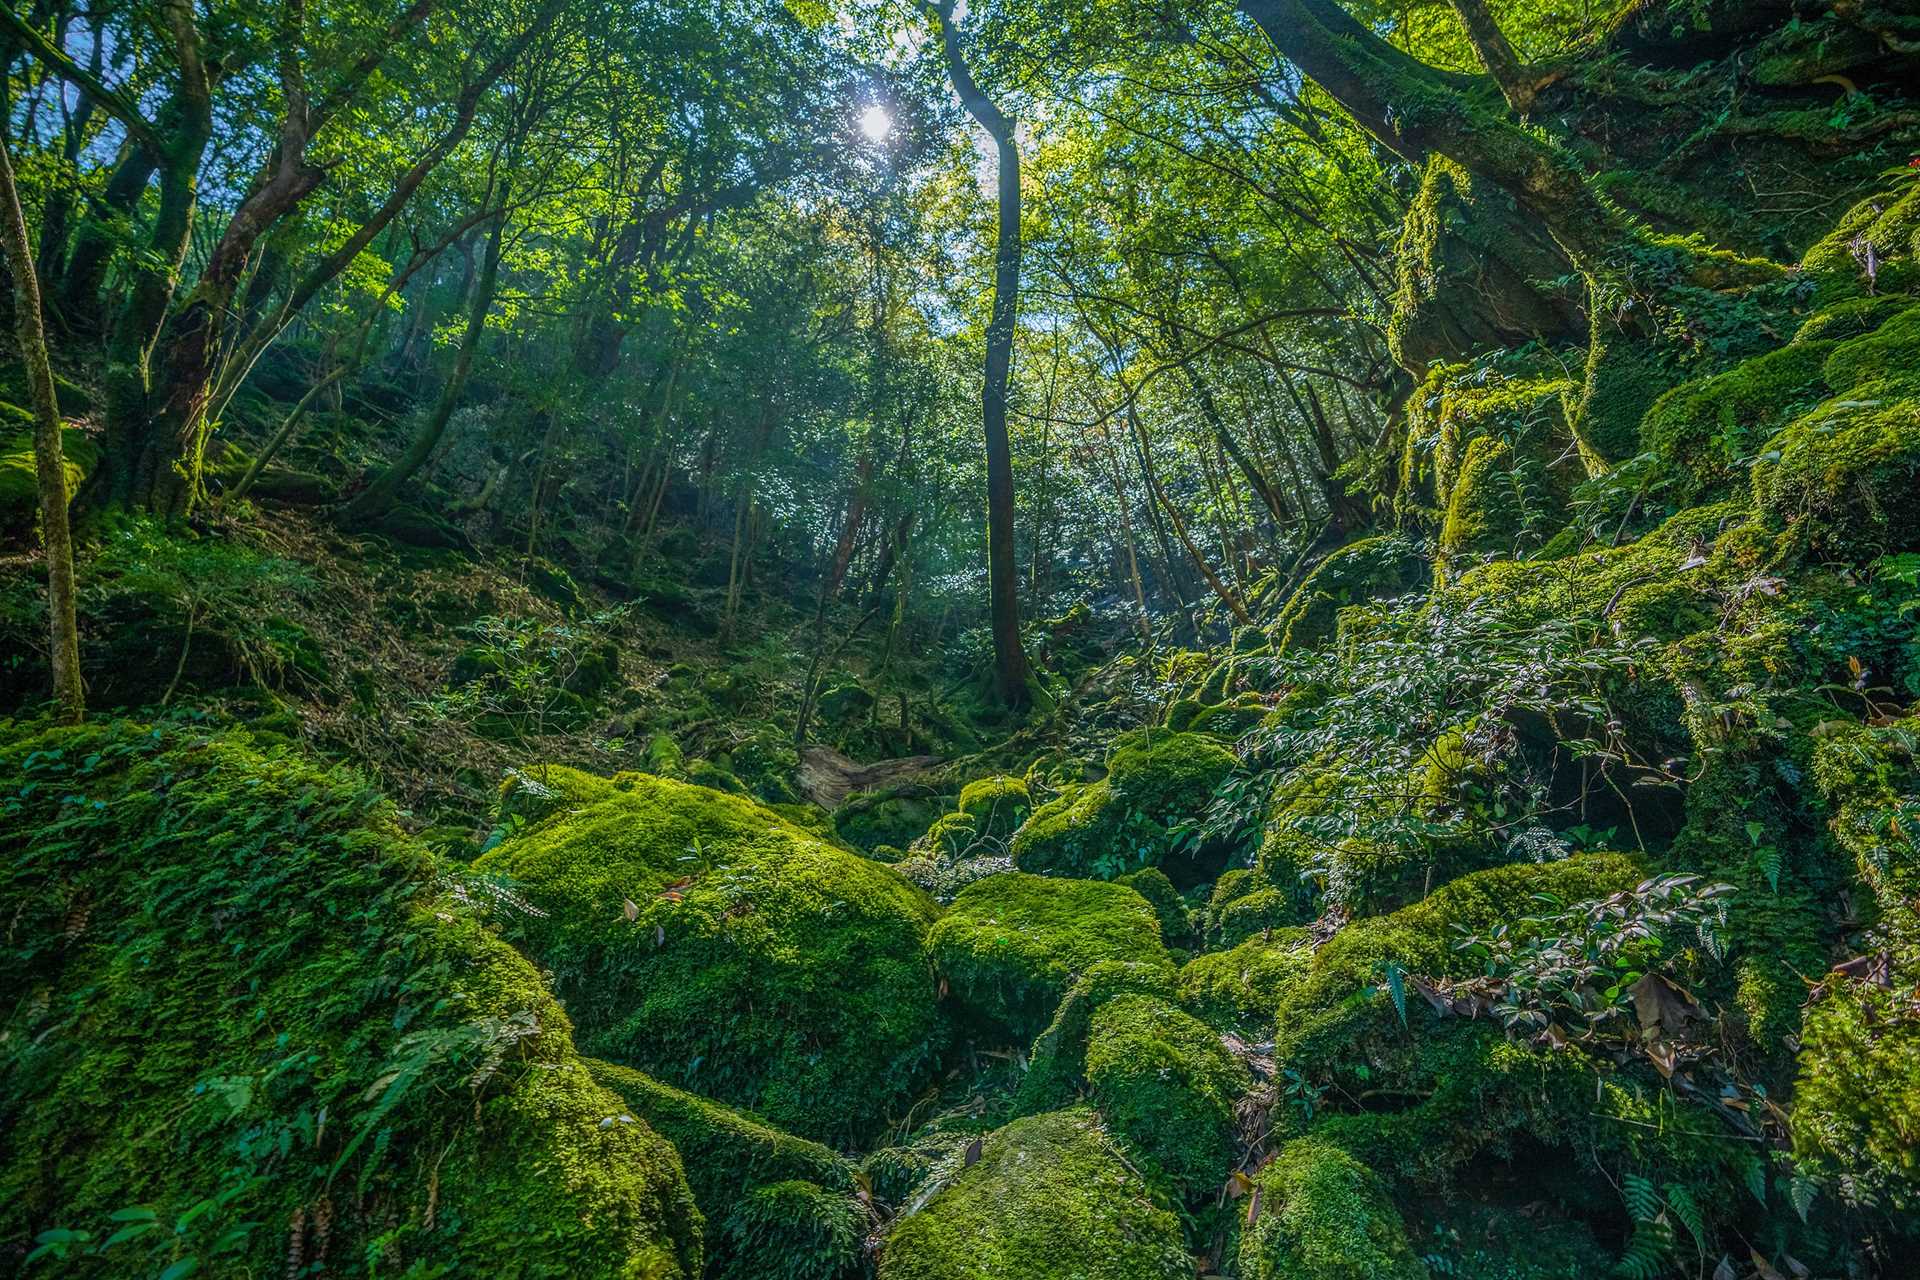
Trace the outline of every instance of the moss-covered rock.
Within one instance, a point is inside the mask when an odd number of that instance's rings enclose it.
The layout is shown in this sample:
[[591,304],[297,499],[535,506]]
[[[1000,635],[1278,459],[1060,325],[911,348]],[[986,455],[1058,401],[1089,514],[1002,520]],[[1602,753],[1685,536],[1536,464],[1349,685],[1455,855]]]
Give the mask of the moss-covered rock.
[[1076,1109],[1020,1119],[984,1137],[977,1161],[936,1175],[937,1191],[894,1222],[878,1259],[880,1280],[1190,1280],[1195,1272],[1176,1217],[1154,1203],[1149,1192],[1117,1152],[1092,1111]]
[[1168,963],[1153,908],[1136,891],[1115,884],[1014,873],[992,876],[966,887],[933,929],[929,943],[935,967],[957,1001],[969,1011],[1024,1043],[1045,1027],[1074,978],[1102,960],[1129,960],[1164,966]]
[[1277,929],[1270,937],[1253,937],[1228,950],[1214,951],[1194,957],[1177,973],[1176,990],[1183,1006],[1209,1023],[1250,1027],[1270,1022],[1282,991],[1310,968],[1314,957],[1311,936],[1304,928]]
[[1153,908],[1160,924],[1162,940],[1170,948],[1188,947],[1194,940],[1193,911],[1169,878],[1157,868],[1146,868],[1118,877],[1114,882],[1132,889],[1146,899]]
[[1426,565],[1410,542],[1396,536],[1384,535],[1354,541],[1328,555],[1302,582],[1278,615],[1274,625],[1280,651],[1319,646],[1334,638],[1339,611],[1349,605],[1368,600],[1396,596],[1413,588],[1422,578]]
[[569,1021],[531,966],[440,886],[442,867],[397,828],[391,809],[357,778],[237,734],[119,724],[42,732],[0,723],[0,842],[7,973],[21,992],[0,1045],[0,1238],[18,1242],[54,1226],[107,1238],[113,1212],[146,1205],[170,1228],[112,1245],[103,1262],[111,1274],[145,1273],[192,1256],[204,1274],[283,1274],[291,1251],[316,1266],[376,1256],[396,1273],[691,1278],[701,1273],[701,1223],[672,1147],[592,1080],[574,1049]]
[[550,971],[596,1056],[632,1065],[671,1082],[754,1110],[806,1136],[838,1141],[868,1134],[913,1092],[937,1055],[943,1035],[924,944],[938,907],[890,868],[828,844],[751,801],[674,781],[633,774],[627,787],[576,813],[560,815],[502,844],[478,861],[479,870],[508,878],[542,915],[515,918],[514,930],[531,955]]
[[1023,822],[1032,806],[1027,784],[1024,779],[999,775],[969,782],[961,791],[958,802],[958,811],[975,819],[979,833],[990,839],[1004,839]]
[[[32,415],[0,402],[0,532],[22,535],[32,528],[38,513],[38,484],[32,432]],[[98,463],[98,448],[84,432],[70,426],[61,431],[63,462],[70,497]]]
[[1372,1171],[1336,1146],[1305,1137],[1286,1145],[1254,1180],[1261,1197],[1257,1212],[1240,1238],[1238,1258],[1242,1280],[1424,1280],[1427,1272],[1407,1241],[1404,1224]]
[[1086,1074],[1092,1096],[1109,1126],[1190,1195],[1215,1193],[1238,1153],[1234,1123],[1234,1104],[1253,1084],[1247,1069],[1224,1048],[1218,1033],[1161,997],[1129,993],[1106,1001],[1093,1015],[1085,1057]]
[[1808,407],[1827,397],[1823,369],[1836,344],[1813,340],[1786,346],[1715,376],[1679,386],[1656,401],[1641,424],[1643,446],[1669,465],[1680,499],[1687,504],[1726,496],[1744,474],[1743,467],[1778,429]]
[[1775,523],[1800,528],[1812,546],[1827,555],[1871,558],[1874,554],[1908,550],[1920,544],[1920,487],[1920,398],[1884,399],[1836,400],[1795,421],[1769,441],[1752,473],[1755,505]]
[[1201,734],[1142,730],[1118,737],[1108,760],[1107,778],[1067,790],[1035,811],[1014,835],[1010,848],[1015,862],[1022,870],[1054,875],[1111,877],[1165,861],[1168,851],[1168,826],[1181,820],[1200,817],[1211,800],[1215,789],[1238,766],[1235,756],[1214,740]]
[[1791,1118],[1795,1157],[1807,1171],[1825,1180],[1848,1178],[1863,1192],[1899,1211],[1910,1212],[1920,1205],[1920,1014],[1916,1013],[1913,994],[1920,962],[1910,945],[1887,957],[1885,974],[1829,975],[1822,994],[1806,1012]]
[[1034,1114],[1067,1106],[1078,1100],[1086,1081],[1086,1050],[1094,1015],[1106,1002],[1123,994],[1138,994],[1164,999],[1173,991],[1173,970],[1161,962],[1108,960],[1096,963],[1075,981],[1057,1007],[1050,1023],[1033,1041],[1026,1072],[1015,1095],[1014,1108],[1018,1114]]

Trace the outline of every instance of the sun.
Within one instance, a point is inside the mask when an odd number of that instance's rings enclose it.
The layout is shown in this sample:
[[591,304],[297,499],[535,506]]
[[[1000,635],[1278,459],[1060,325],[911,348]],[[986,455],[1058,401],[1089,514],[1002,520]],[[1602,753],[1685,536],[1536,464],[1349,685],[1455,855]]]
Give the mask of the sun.
[[891,134],[893,127],[893,119],[884,106],[876,103],[867,107],[860,116],[859,127],[862,133],[868,141],[876,143],[885,141]]

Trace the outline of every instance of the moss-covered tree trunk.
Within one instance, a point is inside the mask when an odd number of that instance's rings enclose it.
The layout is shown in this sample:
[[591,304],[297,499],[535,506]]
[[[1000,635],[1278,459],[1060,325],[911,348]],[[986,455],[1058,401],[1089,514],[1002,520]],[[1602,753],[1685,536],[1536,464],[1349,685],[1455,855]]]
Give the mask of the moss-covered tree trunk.
[[21,357],[25,365],[34,409],[34,451],[42,534],[48,562],[51,679],[62,720],[77,724],[84,718],[84,695],[79,667],[73,555],[68,517],[69,500],[54,379],[44,333],[42,307],[33,254],[7,148],[0,139],[0,243],[14,287],[14,311]]

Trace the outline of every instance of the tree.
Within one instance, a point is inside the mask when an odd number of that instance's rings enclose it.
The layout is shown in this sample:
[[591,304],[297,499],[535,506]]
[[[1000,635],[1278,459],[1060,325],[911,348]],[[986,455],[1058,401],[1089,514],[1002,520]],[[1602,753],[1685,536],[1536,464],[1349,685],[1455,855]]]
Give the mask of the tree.
[[940,40],[952,85],[970,116],[989,134],[995,144],[997,167],[997,222],[993,295],[987,331],[982,407],[987,468],[989,616],[995,659],[994,684],[998,699],[1009,708],[1025,707],[1031,700],[1032,675],[1021,637],[1014,527],[1015,501],[1011,446],[1007,429],[1008,391],[1018,317],[1021,270],[1021,212],[1020,159],[1014,123],[978,86],[960,43],[960,34],[954,22],[952,0],[925,0],[924,9]]
[[85,717],[84,695],[79,666],[74,563],[68,515],[69,500],[55,385],[45,337],[37,273],[8,149],[0,139],[0,241],[14,285],[15,316],[21,356],[26,366],[34,411],[34,451],[42,534],[47,557],[51,672],[55,700],[64,722],[77,724]]

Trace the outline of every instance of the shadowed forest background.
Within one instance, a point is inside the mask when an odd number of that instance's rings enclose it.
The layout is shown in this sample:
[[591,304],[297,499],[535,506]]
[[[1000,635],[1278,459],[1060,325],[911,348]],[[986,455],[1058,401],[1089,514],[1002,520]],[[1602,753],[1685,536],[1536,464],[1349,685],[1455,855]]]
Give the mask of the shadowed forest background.
[[630,1280],[1574,1280],[1845,1280],[1916,1275],[1920,1199],[1920,5],[1906,0],[1265,0],[1181,5],[1031,0],[1,0],[0,269],[0,1093],[0,1269],[28,1276],[624,1277]]

